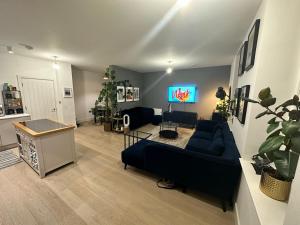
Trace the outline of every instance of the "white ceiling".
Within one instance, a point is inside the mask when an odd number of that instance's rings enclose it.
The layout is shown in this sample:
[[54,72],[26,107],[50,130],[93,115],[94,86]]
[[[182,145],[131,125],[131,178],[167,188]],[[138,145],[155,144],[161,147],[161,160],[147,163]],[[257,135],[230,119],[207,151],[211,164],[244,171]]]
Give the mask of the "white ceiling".
[[[262,0],[192,0],[185,6],[178,5],[184,0],[52,0],[0,0],[0,44],[13,46],[15,53],[49,59],[56,54],[60,60],[68,62],[82,69],[93,71],[101,71],[107,66],[112,64],[121,66],[142,72],[164,70],[168,64],[168,60],[172,59],[174,68],[188,68],[231,64],[233,55],[241,43],[254,17],[259,5]],[[17,43],[24,43],[34,46],[34,51],[24,51]],[[4,52],[5,48],[0,46],[0,52]]]

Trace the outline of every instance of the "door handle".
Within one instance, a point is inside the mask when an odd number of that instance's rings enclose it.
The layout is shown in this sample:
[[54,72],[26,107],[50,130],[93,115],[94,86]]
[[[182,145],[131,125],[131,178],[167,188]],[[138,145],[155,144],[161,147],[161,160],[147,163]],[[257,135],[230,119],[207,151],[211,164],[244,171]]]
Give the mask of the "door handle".
[[54,108],[50,111],[55,112],[56,112],[56,108]]

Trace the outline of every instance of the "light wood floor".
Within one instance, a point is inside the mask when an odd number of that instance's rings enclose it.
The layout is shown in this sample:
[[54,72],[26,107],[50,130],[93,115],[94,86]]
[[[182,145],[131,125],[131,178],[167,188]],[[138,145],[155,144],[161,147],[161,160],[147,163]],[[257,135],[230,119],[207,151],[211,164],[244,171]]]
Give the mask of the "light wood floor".
[[62,225],[66,224],[75,225],[84,224],[91,225],[95,224],[112,225],[141,225],[145,224],[154,225],[234,225],[232,212],[223,213],[217,201],[201,194],[188,192],[186,195],[179,190],[167,190],[157,188],[156,183],[157,177],[131,167],[125,171],[120,160],[120,153],[123,148],[123,136],[112,133],[103,133],[103,127],[90,125],[78,128],[75,133],[78,162],[67,166],[50,174],[45,179],[40,179],[27,164],[23,162],[11,167],[0,170],[0,225],[33,225],[37,224]]

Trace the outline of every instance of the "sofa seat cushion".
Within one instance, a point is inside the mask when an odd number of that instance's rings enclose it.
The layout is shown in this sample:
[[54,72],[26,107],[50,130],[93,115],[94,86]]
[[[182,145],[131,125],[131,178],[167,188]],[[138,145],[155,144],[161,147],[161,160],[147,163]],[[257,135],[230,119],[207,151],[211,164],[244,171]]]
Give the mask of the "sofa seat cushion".
[[193,135],[194,138],[209,140],[211,140],[213,137],[213,133],[205,131],[196,131]]
[[150,143],[146,140],[142,140],[137,143],[129,147],[123,151],[122,152],[121,156],[122,158],[122,162],[142,169],[144,168],[144,152],[145,146],[146,146]]
[[212,155],[217,156],[223,155],[222,154],[224,150],[224,142],[222,138],[218,138],[211,140],[201,139],[192,137],[188,143],[186,147],[186,151],[187,150],[200,153]]

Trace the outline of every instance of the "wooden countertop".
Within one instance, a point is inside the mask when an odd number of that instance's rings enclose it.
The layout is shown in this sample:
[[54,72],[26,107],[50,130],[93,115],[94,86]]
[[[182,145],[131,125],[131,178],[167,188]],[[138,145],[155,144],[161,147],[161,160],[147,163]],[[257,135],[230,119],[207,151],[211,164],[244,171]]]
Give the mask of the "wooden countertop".
[[[22,122],[15,122],[13,123],[16,128],[21,130],[26,133],[34,137],[38,137],[47,135],[64,131],[72,129],[76,128],[75,127],[74,125],[68,125],[54,121],[46,119],[42,119],[44,120],[34,120]],[[39,125],[39,128],[44,125],[41,123],[47,123],[45,129],[34,129],[28,124],[25,123],[35,123],[35,126]],[[56,126],[49,126],[49,123],[50,125],[52,124]]]

